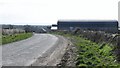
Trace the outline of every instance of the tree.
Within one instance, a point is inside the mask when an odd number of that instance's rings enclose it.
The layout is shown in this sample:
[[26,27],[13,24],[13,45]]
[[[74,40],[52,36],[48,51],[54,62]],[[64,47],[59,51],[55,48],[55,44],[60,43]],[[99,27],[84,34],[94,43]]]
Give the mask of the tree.
[[9,25],[9,29],[13,29],[13,25]]
[[30,25],[25,25],[24,28],[25,32],[32,32],[32,29]]

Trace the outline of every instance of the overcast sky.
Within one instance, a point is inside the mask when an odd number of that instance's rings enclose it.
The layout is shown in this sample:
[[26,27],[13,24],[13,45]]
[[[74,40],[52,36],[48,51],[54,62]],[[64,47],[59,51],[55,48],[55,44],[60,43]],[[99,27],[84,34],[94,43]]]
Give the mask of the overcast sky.
[[0,0],[0,23],[3,24],[18,24],[22,25],[26,24],[33,25],[47,25],[56,24],[58,20],[90,20],[118,20],[118,1],[120,0]]

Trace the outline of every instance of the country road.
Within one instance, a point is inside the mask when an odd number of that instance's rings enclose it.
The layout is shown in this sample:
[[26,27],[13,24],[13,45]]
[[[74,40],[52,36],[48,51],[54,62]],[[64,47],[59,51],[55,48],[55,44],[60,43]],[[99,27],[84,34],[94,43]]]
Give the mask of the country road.
[[65,48],[67,47],[68,42],[64,37],[60,36],[56,36],[49,34],[34,34],[32,37],[25,40],[20,41],[8,44],[2,46],[2,65],[5,66],[31,66],[31,65],[35,66],[39,66],[50,65],[54,66],[58,63],[59,63],[62,56],[65,52]]

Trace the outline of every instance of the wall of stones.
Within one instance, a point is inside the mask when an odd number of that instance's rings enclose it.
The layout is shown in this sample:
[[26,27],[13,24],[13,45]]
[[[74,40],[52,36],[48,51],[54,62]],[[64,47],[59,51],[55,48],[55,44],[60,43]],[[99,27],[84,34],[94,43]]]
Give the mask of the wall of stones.
[[2,35],[10,35],[14,34],[23,33],[25,32],[25,30],[19,29],[2,29]]

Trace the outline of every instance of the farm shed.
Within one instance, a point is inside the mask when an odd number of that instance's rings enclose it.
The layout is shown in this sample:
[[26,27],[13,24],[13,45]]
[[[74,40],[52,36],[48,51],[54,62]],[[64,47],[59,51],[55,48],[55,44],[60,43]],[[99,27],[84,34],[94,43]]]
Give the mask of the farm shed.
[[114,33],[118,32],[118,21],[114,20],[107,20],[103,21],[58,21],[57,24],[58,30],[66,30],[71,31],[76,29],[77,28],[86,29],[87,30],[100,31],[110,32]]

